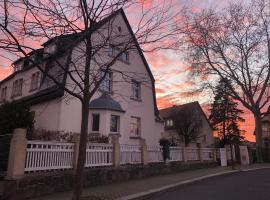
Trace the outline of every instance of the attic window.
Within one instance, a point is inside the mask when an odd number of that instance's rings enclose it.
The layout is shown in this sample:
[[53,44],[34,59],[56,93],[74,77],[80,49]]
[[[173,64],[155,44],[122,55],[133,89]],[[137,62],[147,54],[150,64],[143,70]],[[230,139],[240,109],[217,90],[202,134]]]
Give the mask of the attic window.
[[121,34],[122,30],[121,26],[118,26],[118,30]]

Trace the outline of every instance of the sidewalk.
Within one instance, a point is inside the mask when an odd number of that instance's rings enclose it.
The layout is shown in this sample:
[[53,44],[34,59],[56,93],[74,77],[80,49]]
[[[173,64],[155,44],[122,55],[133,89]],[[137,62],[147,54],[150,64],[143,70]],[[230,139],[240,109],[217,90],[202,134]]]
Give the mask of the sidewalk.
[[[183,172],[175,174],[171,174],[142,179],[129,181],[128,182],[118,183],[107,185],[93,187],[84,189],[83,194],[85,200],[109,200],[118,199],[125,200],[137,198],[143,196],[162,191],[185,184],[211,177],[224,174],[256,169],[259,168],[270,168],[270,164],[256,164],[249,166],[238,166],[237,170],[233,170],[229,167],[220,167],[204,169]],[[66,200],[71,199],[71,192],[63,192],[45,196],[38,198],[33,199],[35,200]]]

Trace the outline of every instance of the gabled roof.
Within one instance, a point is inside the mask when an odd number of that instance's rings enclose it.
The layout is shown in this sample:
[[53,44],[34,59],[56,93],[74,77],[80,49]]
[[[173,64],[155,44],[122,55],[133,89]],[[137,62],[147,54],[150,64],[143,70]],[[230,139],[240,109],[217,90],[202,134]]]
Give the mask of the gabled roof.
[[[126,16],[122,8],[119,9],[107,17],[97,23],[94,30],[86,30],[79,33],[74,33],[65,35],[61,35],[53,38],[42,44],[42,46],[44,46],[48,45],[53,42],[57,41],[63,44],[68,44],[70,40],[71,41],[79,38],[78,42],[84,38],[79,36],[83,36],[86,31],[95,31],[120,13],[123,18],[125,23],[131,35],[134,39],[134,42],[140,56],[145,66],[152,83],[152,89],[154,105],[154,109],[155,115],[157,120],[160,120],[159,111],[157,107],[156,101],[155,84],[155,80],[153,75],[141,49],[135,36],[130,25]],[[0,84],[9,79],[11,78],[16,74],[21,72],[19,71],[17,72],[12,74],[8,77],[0,82]],[[66,50],[66,47],[62,49]],[[23,59],[24,58],[20,58],[19,60]]]
[[210,127],[212,128],[212,127],[209,122],[207,117],[201,107],[198,101],[194,101],[196,102],[191,102],[186,104],[178,105],[177,105],[163,109],[159,110],[160,115],[162,119],[170,119],[175,111],[183,110],[183,109],[191,111],[191,112],[196,109],[199,111],[206,120]]

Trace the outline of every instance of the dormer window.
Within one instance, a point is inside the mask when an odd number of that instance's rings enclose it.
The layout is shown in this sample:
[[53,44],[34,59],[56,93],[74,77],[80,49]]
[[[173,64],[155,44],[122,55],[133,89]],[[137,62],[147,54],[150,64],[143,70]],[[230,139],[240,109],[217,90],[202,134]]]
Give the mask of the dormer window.
[[51,44],[47,46],[44,48],[44,57],[48,57],[50,55],[55,53],[57,48],[56,44]]
[[14,65],[14,72],[15,72],[19,71],[23,69],[24,62],[22,61],[19,62]]

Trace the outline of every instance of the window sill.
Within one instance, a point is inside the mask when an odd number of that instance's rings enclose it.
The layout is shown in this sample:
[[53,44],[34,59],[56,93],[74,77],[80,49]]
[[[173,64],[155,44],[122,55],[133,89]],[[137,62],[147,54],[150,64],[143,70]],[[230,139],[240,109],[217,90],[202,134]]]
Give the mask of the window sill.
[[30,89],[29,91],[30,93],[38,90],[38,88],[34,89]]
[[133,139],[141,139],[141,136],[131,136],[128,138]]
[[139,102],[142,102],[142,99],[138,99],[133,97],[130,97],[131,100]]
[[109,135],[120,135],[120,133],[118,132],[110,132]]

